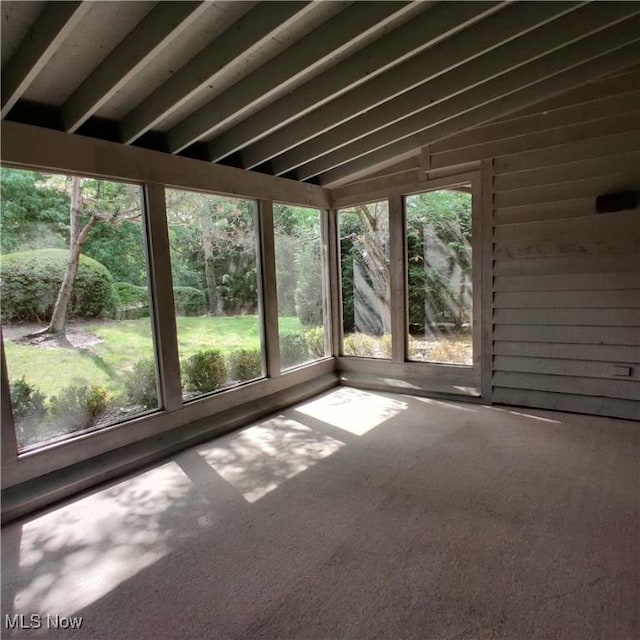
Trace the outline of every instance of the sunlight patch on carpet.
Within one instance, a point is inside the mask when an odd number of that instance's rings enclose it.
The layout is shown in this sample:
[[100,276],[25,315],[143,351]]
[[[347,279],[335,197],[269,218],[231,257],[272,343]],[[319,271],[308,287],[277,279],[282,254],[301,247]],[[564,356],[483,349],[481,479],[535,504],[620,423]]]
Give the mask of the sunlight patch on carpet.
[[248,428],[219,440],[199,449],[199,453],[218,474],[239,491],[249,503],[255,502],[281,485],[287,480],[296,476],[343,447],[344,443],[325,435],[321,434],[294,420],[280,416],[266,422]]
[[296,407],[297,411],[349,432],[355,435],[361,436],[407,409],[407,403],[374,393],[345,387],[319,399],[304,403]]

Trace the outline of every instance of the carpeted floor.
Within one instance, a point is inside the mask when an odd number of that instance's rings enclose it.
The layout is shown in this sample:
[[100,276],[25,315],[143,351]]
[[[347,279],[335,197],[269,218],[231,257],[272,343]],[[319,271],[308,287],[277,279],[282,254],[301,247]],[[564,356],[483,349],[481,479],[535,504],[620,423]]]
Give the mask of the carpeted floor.
[[[640,635],[639,424],[577,415],[477,406],[340,388],[258,424],[185,452],[160,465],[2,529],[2,637],[129,640],[202,638],[211,640],[488,639],[636,640]],[[40,629],[8,630],[19,624],[41,624]],[[82,617],[81,629],[53,628],[77,624]]]

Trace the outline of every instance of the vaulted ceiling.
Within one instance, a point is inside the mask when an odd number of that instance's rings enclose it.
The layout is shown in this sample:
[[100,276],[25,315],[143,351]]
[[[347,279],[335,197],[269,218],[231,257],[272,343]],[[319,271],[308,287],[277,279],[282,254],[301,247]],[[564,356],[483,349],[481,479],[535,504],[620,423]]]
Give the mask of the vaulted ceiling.
[[417,154],[425,145],[499,118],[592,81],[635,67],[640,63],[640,2],[404,2],[271,1],[51,2],[5,0],[1,4],[2,118],[329,186],[339,185]]

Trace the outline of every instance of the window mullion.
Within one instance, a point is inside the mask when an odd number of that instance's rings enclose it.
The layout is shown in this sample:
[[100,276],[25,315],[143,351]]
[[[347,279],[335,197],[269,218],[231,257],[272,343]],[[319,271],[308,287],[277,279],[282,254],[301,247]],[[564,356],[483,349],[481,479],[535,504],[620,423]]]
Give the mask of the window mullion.
[[180,409],[182,405],[182,396],[176,322],[174,304],[165,195],[164,185],[149,183],[145,186],[146,221],[149,271],[150,275],[150,288],[152,292],[153,312],[152,316],[158,365],[160,390],[164,408],[169,411]]

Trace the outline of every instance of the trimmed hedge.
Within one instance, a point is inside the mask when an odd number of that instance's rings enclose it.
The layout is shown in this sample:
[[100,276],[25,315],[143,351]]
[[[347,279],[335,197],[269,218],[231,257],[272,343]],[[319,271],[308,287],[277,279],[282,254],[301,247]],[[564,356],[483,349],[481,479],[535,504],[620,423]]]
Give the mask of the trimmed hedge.
[[134,285],[127,282],[113,282],[114,294],[118,302],[117,311],[117,317],[121,319],[135,319],[149,316],[149,294],[146,287]]
[[251,380],[258,377],[262,376],[262,358],[260,350],[241,349],[232,353],[229,359],[229,365],[232,379],[239,381]]
[[200,351],[188,358],[182,366],[183,371],[186,382],[187,390],[205,393],[216,390],[226,382],[227,374],[227,369],[225,359],[221,350],[217,349],[209,349]]
[[194,316],[203,315],[206,311],[206,297],[204,292],[193,287],[183,286],[177,286],[173,288],[175,309],[177,315],[188,316]]
[[307,343],[303,335],[295,334],[286,334],[280,336],[280,345],[281,367],[286,368],[306,362],[309,358],[309,353]]
[[[1,309],[4,322],[21,321],[30,321],[39,322],[48,321],[51,317],[66,268],[69,252],[64,249],[45,249],[13,253],[2,256],[0,263],[1,280],[0,287]],[[99,262],[81,254],[76,277],[67,314],[68,318],[112,317],[115,313],[117,302],[110,272]]]

